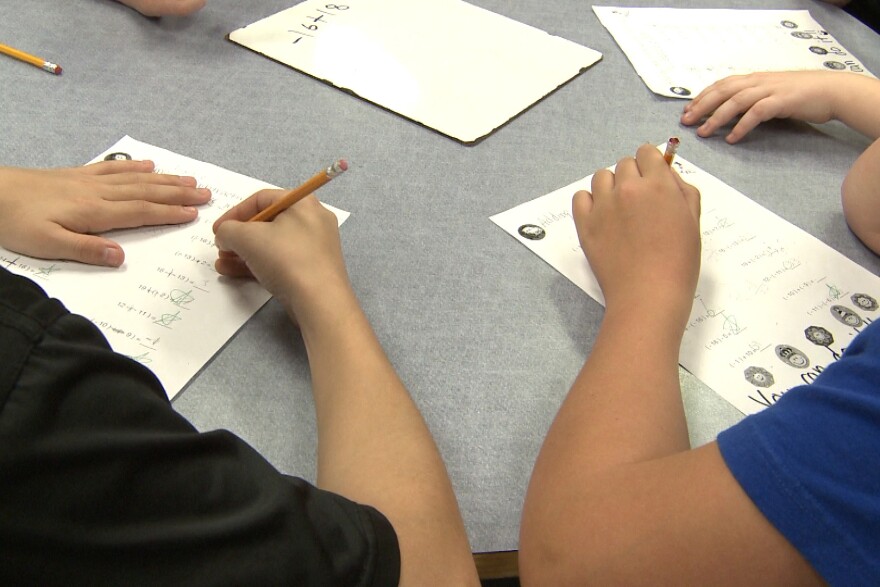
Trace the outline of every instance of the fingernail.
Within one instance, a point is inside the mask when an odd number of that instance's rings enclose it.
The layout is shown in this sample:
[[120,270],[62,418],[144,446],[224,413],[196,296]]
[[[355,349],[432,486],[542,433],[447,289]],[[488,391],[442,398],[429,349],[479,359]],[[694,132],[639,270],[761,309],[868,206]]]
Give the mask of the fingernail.
[[180,176],[180,180],[183,185],[188,186],[193,186],[193,187],[197,186],[197,182],[195,178],[190,176]]
[[121,249],[113,247],[107,247],[104,249],[103,260],[105,265],[110,266],[117,267],[121,265],[124,259],[124,255]]
[[198,188],[198,192],[202,195],[206,196],[210,198],[212,194],[211,193],[210,189],[206,188]]
[[191,206],[185,206],[181,208],[186,212],[193,215],[197,215],[198,212],[196,208]]

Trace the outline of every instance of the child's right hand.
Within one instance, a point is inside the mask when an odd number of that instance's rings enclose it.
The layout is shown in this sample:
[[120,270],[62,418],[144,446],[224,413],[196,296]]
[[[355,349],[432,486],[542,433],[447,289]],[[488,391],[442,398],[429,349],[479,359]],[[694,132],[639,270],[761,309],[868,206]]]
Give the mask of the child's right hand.
[[254,277],[284,305],[291,316],[301,327],[308,326],[311,320],[322,317],[333,316],[334,308],[353,307],[355,300],[344,262],[339,234],[337,217],[311,194],[268,222],[249,222],[245,221],[284,195],[284,190],[262,190],[226,212],[213,225],[216,243],[220,251],[215,267],[219,274],[231,277]]

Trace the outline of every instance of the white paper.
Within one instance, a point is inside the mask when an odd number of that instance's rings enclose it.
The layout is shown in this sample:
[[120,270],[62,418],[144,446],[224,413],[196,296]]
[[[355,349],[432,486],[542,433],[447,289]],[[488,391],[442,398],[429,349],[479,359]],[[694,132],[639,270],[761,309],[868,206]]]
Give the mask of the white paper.
[[[200,207],[198,220],[186,225],[150,227],[109,232],[104,235],[120,243],[127,258],[121,268],[94,267],[73,262],[35,259],[0,248],[0,263],[9,270],[32,279],[52,297],[60,299],[70,311],[85,316],[98,327],[115,351],[128,356],[150,368],[162,383],[169,398],[173,398],[185,385],[259,308],[271,297],[255,280],[222,278],[213,267],[217,255],[212,228],[213,222],[224,212],[255,192],[277,186],[125,137],[92,161],[98,161],[113,153],[124,153],[135,159],[149,159],[155,162],[157,172],[196,177],[199,186],[212,190],[212,202]],[[326,205],[337,217],[341,224],[350,214]]]
[[849,71],[873,75],[805,10],[768,10],[637,8],[593,6],[594,12],[627,56],[638,74],[653,92],[663,96],[690,99],[714,82],[731,75],[763,71],[817,70]]
[[329,4],[324,0],[308,0],[229,34],[232,41],[468,144],[484,137],[600,59],[601,53],[459,0],[349,0],[344,4]]
[[[673,163],[683,178],[701,191],[702,266],[694,303],[680,353],[680,364],[744,413],[754,413],[776,402],[791,386],[812,382],[820,371],[840,355],[855,335],[878,315],[880,279],[804,231],[791,224],[679,156]],[[604,304],[601,291],[580,246],[571,214],[571,198],[578,189],[590,190],[591,176],[490,218],[596,300]]]

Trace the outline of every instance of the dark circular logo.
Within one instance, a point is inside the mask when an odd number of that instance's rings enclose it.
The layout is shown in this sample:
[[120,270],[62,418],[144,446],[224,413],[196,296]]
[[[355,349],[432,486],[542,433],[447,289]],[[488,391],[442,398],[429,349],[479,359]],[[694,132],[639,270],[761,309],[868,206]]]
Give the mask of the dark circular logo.
[[524,224],[518,228],[518,233],[523,237],[530,240],[538,240],[543,239],[546,235],[546,231],[540,226],[532,224]]
[[687,96],[691,95],[691,91],[686,88],[682,87],[675,86],[670,88],[670,91],[675,94],[681,96]]
[[120,152],[114,152],[107,155],[104,159],[105,161],[122,160],[130,160],[133,158],[128,153]]
[[845,70],[846,66],[842,63],[835,61],[827,61],[822,64],[827,68],[834,70]]
[[825,55],[829,52],[827,50],[821,47],[817,46],[812,46],[808,49],[815,54],[820,55]]

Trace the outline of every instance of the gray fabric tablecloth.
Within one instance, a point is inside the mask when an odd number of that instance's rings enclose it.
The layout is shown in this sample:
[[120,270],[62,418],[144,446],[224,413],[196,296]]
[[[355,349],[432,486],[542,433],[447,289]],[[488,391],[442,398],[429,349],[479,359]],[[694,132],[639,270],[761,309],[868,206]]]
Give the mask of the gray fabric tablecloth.
[[[51,167],[81,165],[125,135],[279,185],[297,184],[327,162],[346,156],[352,171],[320,191],[323,200],[353,213],[341,232],[351,278],[378,335],[434,433],[457,492],[473,549],[477,552],[517,549],[521,506],[532,465],[551,420],[593,343],[602,314],[601,306],[488,220],[489,216],[573,182],[633,152],[643,142],[660,143],[673,133],[683,136],[682,156],[876,273],[880,263],[847,229],[839,204],[839,187],[847,169],[869,141],[836,123],[819,128],[783,120],[765,124],[735,148],[720,139],[701,140],[677,122],[684,102],[654,96],[585,2],[570,0],[513,3],[501,0],[473,0],[475,4],[600,51],[604,59],[476,146],[466,146],[225,40],[228,32],[293,5],[291,0],[209,0],[207,8],[191,18],[147,19],[110,0],[1,0],[0,41],[59,62],[65,71],[59,78],[0,55],[0,165]],[[283,472],[315,479],[315,423],[304,347],[278,304],[270,300],[176,398],[174,405],[201,429],[226,428],[245,438]],[[874,73],[880,73],[880,36],[840,10],[813,0],[673,1],[630,0],[626,6],[653,6],[806,9]],[[743,416],[699,381],[682,370],[683,393],[693,445],[703,444]]]

